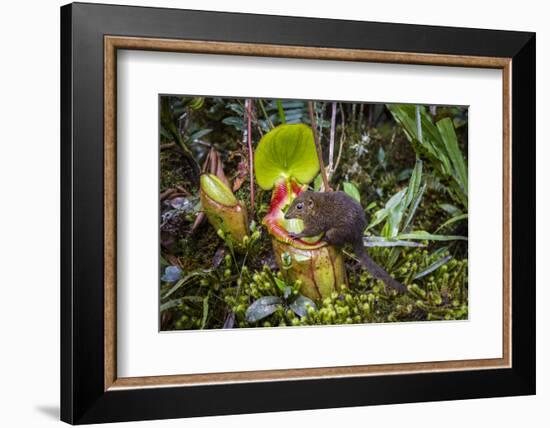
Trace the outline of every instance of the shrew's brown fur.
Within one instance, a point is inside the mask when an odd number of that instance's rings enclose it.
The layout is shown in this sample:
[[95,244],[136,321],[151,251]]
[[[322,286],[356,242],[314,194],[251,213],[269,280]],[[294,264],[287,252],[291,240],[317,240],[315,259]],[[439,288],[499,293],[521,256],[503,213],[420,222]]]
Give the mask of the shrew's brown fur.
[[381,267],[374,262],[368,255],[363,244],[363,233],[367,225],[366,219],[362,206],[354,199],[342,191],[332,192],[313,192],[307,191],[300,194],[292,203],[285,215],[285,219],[301,219],[305,225],[303,231],[297,234],[291,234],[293,238],[311,237],[323,234],[323,239],[330,245],[341,247],[350,244],[361,263],[374,277],[383,281],[387,285],[401,292],[407,291],[405,287],[393,278]]

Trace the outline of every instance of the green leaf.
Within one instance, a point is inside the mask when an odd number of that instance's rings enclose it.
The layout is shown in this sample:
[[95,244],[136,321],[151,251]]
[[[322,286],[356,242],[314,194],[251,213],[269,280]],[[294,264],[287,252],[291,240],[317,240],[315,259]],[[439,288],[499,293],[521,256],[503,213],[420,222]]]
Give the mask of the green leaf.
[[396,180],[399,182],[404,180],[410,178],[410,177],[412,173],[412,169],[408,168],[403,170],[397,175]]
[[193,142],[212,132],[212,129],[203,129],[193,133],[189,138],[190,141]]
[[435,262],[424,270],[416,274],[413,278],[413,280],[415,280],[425,276],[436,270],[440,267],[447,263],[450,259],[451,260],[452,256],[449,255]]
[[174,299],[172,299],[160,305],[160,312],[162,312],[171,308],[179,305],[185,301],[199,302],[203,302],[203,298],[199,296],[183,296],[185,297]]
[[276,181],[282,178],[293,178],[303,184],[309,184],[319,172],[319,163],[311,129],[305,124],[285,124],[275,128],[262,137],[255,152],[254,163],[258,184],[265,190],[270,190]]
[[361,199],[359,191],[357,188],[353,183],[349,182],[344,182],[343,185],[344,192],[356,200],[356,201],[360,203]]
[[467,209],[468,202],[468,189],[467,166],[459,146],[451,118],[444,118],[434,125],[430,116],[422,105],[418,109],[421,120],[422,139],[419,134],[416,117],[417,107],[413,105],[399,105],[395,104],[386,106],[395,119],[402,127],[418,156],[428,161],[440,178],[444,180],[450,180],[450,184],[446,188],[451,197]]
[[246,312],[245,317],[247,322],[255,322],[267,317],[272,314],[280,307],[282,303],[282,299],[276,296],[265,296],[260,298],[251,304],[248,308]]
[[281,100],[277,100],[276,102],[281,123],[284,124],[286,123],[286,118],[285,114]]
[[441,255],[443,255],[447,250],[448,252],[448,247],[442,247],[432,252],[430,256],[433,258],[437,258]]
[[197,276],[202,276],[209,275],[211,271],[212,270],[208,269],[206,270],[200,270],[194,271],[178,281],[176,283],[167,293],[162,296],[162,299],[165,299],[171,295],[185,284],[191,279]]
[[292,311],[301,318],[306,317],[307,315],[307,307],[309,306],[316,310],[315,303],[310,299],[300,294],[289,306]]
[[194,110],[198,110],[203,107],[205,99],[203,98],[205,97],[195,97],[193,98],[192,98],[190,103],[189,104],[190,108]]
[[236,206],[238,202],[233,193],[218,177],[212,174],[203,174],[200,178],[201,190],[205,192],[211,199],[220,204],[231,207]]
[[238,130],[242,130],[243,124],[243,119],[238,117],[232,116],[228,117],[227,117],[222,120],[222,123],[232,126]]
[[161,254],[159,257],[161,266],[164,267],[170,265],[170,264]]
[[396,237],[399,239],[425,240],[432,241],[440,241],[461,240],[467,240],[467,237],[452,235],[443,235],[431,234],[425,231],[411,231],[413,232],[400,234]]
[[402,200],[401,202],[392,208],[389,212],[386,223],[383,228],[381,233],[383,237],[390,238],[394,238],[398,234],[399,230],[399,226],[405,210],[405,200]]
[[443,203],[444,204],[440,204],[439,207],[448,213],[454,216],[456,216],[462,214],[462,211],[457,207],[455,205]]
[[209,303],[210,292],[203,301],[203,311],[201,323],[201,327],[199,328],[203,329],[205,328],[208,316],[209,310]]
[[405,204],[406,204],[407,208],[413,199],[413,198],[418,192],[421,184],[422,178],[422,168],[423,164],[421,160],[417,159],[416,163],[410,178],[409,181],[406,200]]
[[414,198],[410,207],[402,229],[404,231],[406,230],[411,223],[413,219],[417,209],[420,203],[424,193],[427,186],[428,185],[424,184],[417,193]]
[[458,143],[452,120],[449,118],[445,118],[437,122],[437,128],[438,128],[445,146],[448,155],[451,160],[455,174],[453,174],[457,180],[463,192],[467,195],[468,191],[468,181],[467,168],[463,157],[458,145]]
[[436,229],[436,233],[437,232],[442,229],[454,223],[468,218],[468,214],[460,214],[454,217],[453,217],[442,224]]
[[385,152],[382,146],[380,146],[377,154],[377,158],[380,165],[385,169],[386,167],[386,160]]
[[370,224],[367,229],[369,229],[375,226],[385,220],[388,216],[393,208],[400,204],[407,190],[406,188],[405,188],[395,194],[386,202],[385,207],[379,210],[374,214]]
[[370,203],[365,209],[365,211],[369,211],[376,207],[377,205],[378,204],[374,201]]
[[160,130],[161,135],[168,139],[172,139],[173,138],[171,133],[168,131],[167,131],[165,127],[161,125]]
[[[420,141],[416,119],[416,106],[411,104],[404,105],[402,104],[391,104],[386,105],[398,123],[402,125],[407,136],[411,141],[414,140]],[[422,144],[431,150],[435,147],[442,147],[443,143],[436,127],[429,116],[426,112],[424,107],[420,106],[422,134]],[[424,144],[428,141],[428,144]]]
[[369,247],[424,247],[424,245],[419,243],[408,241],[394,239],[390,238],[386,238],[382,236],[370,236],[368,237],[364,237],[363,240],[364,246]]
[[320,190],[323,183],[323,179],[321,175],[322,174],[318,174],[314,180],[314,184],[313,187],[314,191],[318,191]]
[[286,283],[277,277],[275,275],[273,278],[277,286],[281,292],[284,292],[286,287],[287,287]]

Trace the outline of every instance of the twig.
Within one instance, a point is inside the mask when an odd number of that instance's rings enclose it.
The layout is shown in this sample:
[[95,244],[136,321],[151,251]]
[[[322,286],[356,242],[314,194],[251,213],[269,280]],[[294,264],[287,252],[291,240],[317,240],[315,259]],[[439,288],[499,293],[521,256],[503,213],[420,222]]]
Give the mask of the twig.
[[312,101],[308,101],[308,107],[311,124],[313,134],[314,142],[316,147],[320,168],[320,170],[324,186],[324,190],[328,192],[332,190],[329,185],[327,176],[323,161],[322,150],[320,143],[317,137],[317,129]]
[[251,110],[251,112],[252,122],[255,124],[258,131],[260,135],[260,139],[264,134],[258,118],[255,111],[253,110]]
[[336,123],[336,113],[337,109],[336,102],[332,103],[331,127],[330,131],[329,152],[328,176],[329,180],[333,172],[334,146],[335,133]]
[[162,201],[169,197],[175,193],[176,193],[176,189],[170,188],[160,194],[160,200]]
[[333,171],[334,173],[337,169],[339,165],[341,158],[343,148],[343,144],[345,139],[345,120],[344,109],[342,105],[340,106],[341,118],[341,131],[339,149],[335,165]]
[[247,135],[248,157],[249,165],[250,191],[250,202],[251,216],[254,217],[254,203],[255,199],[254,184],[254,174],[253,155],[254,155],[252,147],[251,134],[252,107],[252,100],[248,98],[245,102],[245,106],[247,114]]
[[176,191],[176,192],[171,194],[169,198],[169,199],[173,199],[179,197],[187,197],[189,196],[188,193],[180,192]]
[[315,115],[316,123],[320,123],[321,125],[317,127],[318,133],[318,140],[321,145],[322,145],[323,139],[323,128],[322,124],[324,120],[324,111],[325,105],[324,103],[320,103],[318,110],[314,109]]
[[177,190],[178,190],[187,196],[192,196],[191,194],[188,190],[183,187],[178,185],[177,187],[176,185]]
[[212,147],[207,158],[203,167],[203,173],[208,169],[209,173],[215,175],[229,188],[231,188],[230,184],[224,172],[223,167],[223,163],[221,158],[218,152]]
[[261,99],[257,100],[259,101],[260,108],[266,119],[268,121],[271,128],[274,128],[274,125],[266,111],[262,100]]
[[179,148],[179,147],[176,143],[172,142],[172,143],[161,144],[160,146],[160,150],[170,150],[176,148],[180,149]]
[[205,219],[206,215],[204,212],[199,212],[188,234],[191,235],[196,231],[203,221]]
[[207,169],[209,168],[211,155],[212,155],[213,148],[210,149],[204,161],[202,166],[201,173],[206,173]]
[[373,120],[375,104],[370,104],[368,108],[368,119],[367,124],[368,128],[372,128],[373,124]]

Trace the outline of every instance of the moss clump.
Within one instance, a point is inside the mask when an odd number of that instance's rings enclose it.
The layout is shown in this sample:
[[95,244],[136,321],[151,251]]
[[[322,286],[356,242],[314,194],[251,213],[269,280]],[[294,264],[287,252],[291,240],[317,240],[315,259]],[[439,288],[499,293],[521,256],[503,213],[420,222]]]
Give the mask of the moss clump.
[[[246,321],[246,310],[252,302],[264,296],[281,296],[281,291],[275,282],[283,280],[283,275],[266,266],[263,270],[250,273],[246,270],[243,274],[238,289],[227,290],[224,299],[236,316],[236,322],[239,327],[272,326],[295,326],[349,324],[435,320],[453,320],[468,319],[467,296],[467,261],[453,259],[433,272],[415,280],[414,276],[442,258],[449,257],[448,252],[443,252],[430,256],[424,251],[409,250],[399,259],[396,270],[402,274],[400,279],[408,286],[409,292],[401,295],[392,290],[386,290],[382,282],[375,280],[366,271],[357,271],[350,280],[350,287],[343,284],[328,297],[317,303],[317,307],[309,309],[307,316],[301,317],[283,306],[271,315],[258,322],[250,323]],[[295,283],[288,286],[295,287]]]

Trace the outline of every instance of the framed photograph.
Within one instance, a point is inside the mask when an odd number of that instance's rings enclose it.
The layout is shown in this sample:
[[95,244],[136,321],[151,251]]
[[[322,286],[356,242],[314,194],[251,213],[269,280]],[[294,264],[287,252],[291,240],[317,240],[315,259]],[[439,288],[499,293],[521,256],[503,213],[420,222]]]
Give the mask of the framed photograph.
[[75,3],[61,7],[61,143],[62,165],[61,420],[76,424],[535,394],[535,35],[531,33]]

